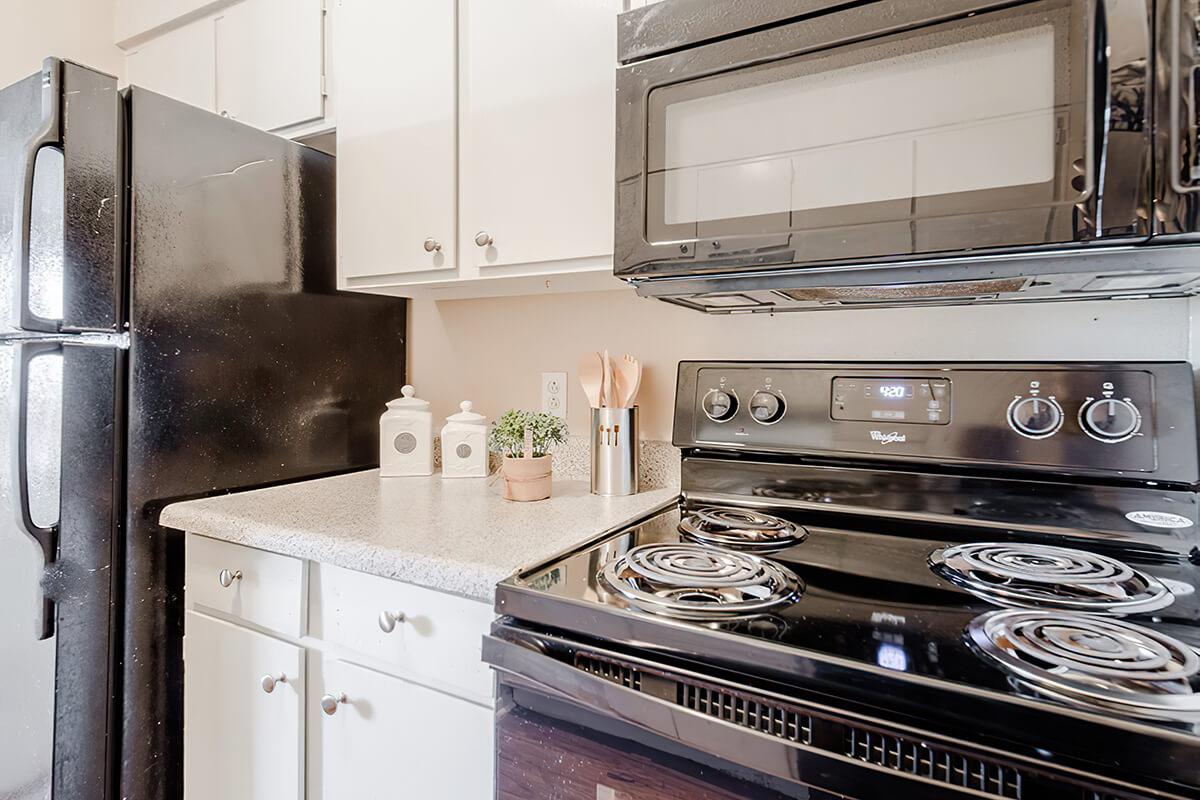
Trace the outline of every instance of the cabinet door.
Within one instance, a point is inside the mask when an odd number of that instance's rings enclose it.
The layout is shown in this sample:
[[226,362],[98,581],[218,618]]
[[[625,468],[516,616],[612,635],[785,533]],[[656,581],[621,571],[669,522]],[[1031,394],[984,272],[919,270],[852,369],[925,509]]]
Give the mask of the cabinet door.
[[311,800],[360,800],[364,798],[405,797],[426,800],[472,800],[492,797],[493,744],[493,717],[490,709],[383,674],[340,661],[324,660],[322,693],[310,702],[338,701],[333,714],[318,712],[321,724],[313,724],[312,737],[318,739],[321,793]]
[[130,83],[211,111],[215,106],[215,48],[213,22],[209,19],[194,22],[150,40],[127,53],[126,62],[127,79]]
[[[303,709],[304,687],[303,652],[299,647],[193,612],[187,612],[185,620],[184,753],[184,788],[186,800],[300,800],[303,796]],[[269,694],[263,676],[277,679]]]
[[324,15],[322,0],[244,0],[220,12],[215,21],[216,63],[216,105],[218,111],[245,123],[269,130],[320,119],[324,115],[323,64],[323,39]]
[[337,144],[337,211],[338,267],[340,279],[448,270],[456,267],[457,180],[456,161],[456,10],[454,2],[373,2],[369,0],[342,0],[336,14],[336,40],[338,121]]
[[[501,274],[499,267],[550,261],[610,257],[613,246],[616,36],[616,0],[525,0],[520,3],[498,3],[493,0],[463,0],[464,18],[461,22],[461,158],[462,248],[480,275]],[[476,237],[480,232],[493,243],[477,246]]]

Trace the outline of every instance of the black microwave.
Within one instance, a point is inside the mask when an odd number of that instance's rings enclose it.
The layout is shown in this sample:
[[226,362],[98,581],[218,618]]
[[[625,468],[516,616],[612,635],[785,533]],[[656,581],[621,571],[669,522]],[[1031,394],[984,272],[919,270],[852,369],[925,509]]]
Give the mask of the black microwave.
[[662,0],[618,17],[615,275],[634,283],[639,293],[713,313],[769,312],[830,307],[1176,296],[1200,293],[1200,79],[1200,0],[755,0],[751,2]]

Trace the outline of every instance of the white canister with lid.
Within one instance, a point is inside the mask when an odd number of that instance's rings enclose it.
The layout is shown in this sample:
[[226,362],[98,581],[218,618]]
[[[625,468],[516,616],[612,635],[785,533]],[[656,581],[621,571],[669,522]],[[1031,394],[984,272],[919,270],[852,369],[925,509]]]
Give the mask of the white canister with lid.
[[460,405],[460,412],[447,417],[447,424],[441,429],[442,475],[447,478],[470,477],[484,477],[488,475],[487,425],[485,416],[473,411],[471,401],[463,401]]
[[433,434],[432,413],[428,402],[415,397],[414,387],[406,384],[402,389],[402,397],[387,403],[387,410],[380,418],[380,453],[381,477],[426,476],[433,474]]

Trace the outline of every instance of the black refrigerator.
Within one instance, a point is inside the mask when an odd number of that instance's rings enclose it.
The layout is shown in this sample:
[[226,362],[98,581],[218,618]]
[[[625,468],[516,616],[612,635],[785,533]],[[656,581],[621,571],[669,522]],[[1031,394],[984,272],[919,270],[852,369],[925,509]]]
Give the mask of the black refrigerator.
[[160,509],[170,501],[375,466],[378,416],[405,381],[406,303],[402,300],[336,291],[334,160],[328,155],[135,87],[118,91],[117,79],[66,61],[48,59],[38,73],[0,92],[0,338],[1,463],[5,471],[0,504],[0,800],[148,800],[180,797],[182,790],[182,535],[157,525]]

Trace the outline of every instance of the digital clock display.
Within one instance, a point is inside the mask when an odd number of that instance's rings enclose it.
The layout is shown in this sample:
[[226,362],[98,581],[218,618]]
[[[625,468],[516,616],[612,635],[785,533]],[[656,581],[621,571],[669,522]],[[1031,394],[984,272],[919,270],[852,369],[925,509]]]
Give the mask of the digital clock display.
[[881,384],[878,388],[878,392],[880,397],[891,399],[902,399],[912,394],[904,384]]

